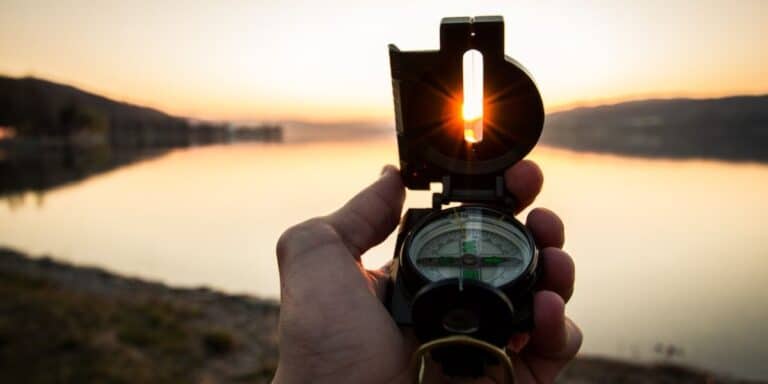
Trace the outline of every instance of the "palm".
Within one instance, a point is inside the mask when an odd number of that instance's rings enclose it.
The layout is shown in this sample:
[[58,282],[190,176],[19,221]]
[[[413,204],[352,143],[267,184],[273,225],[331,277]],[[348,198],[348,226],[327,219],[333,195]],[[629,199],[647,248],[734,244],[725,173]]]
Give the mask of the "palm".
[[281,353],[297,356],[304,366],[295,368],[314,372],[313,382],[338,382],[340,373],[346,382],[389,383],[399,376],[406,377],[407,361],[403,357],[410,356],[404,338],[376,295],[377,277],[366,271],[347,249],[342,240],[332,228],[319,222],[310,222],[301,230],[323,235],[315,237],[317,242],[307,248],[307,252],[313,252],[311,256],[297,254],[302,260],[304,270],[299,285],[287,289],[283,285],[281,315]]

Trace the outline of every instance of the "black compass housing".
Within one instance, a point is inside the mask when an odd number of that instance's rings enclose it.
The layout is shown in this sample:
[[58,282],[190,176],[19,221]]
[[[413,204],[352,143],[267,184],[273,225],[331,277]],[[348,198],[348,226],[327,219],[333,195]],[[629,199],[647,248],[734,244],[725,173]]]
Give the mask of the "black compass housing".
[[[401,174],[407,189],[428,190],[431,183],[442,183],[442,193],[434,193],[432,207],[407,210],[400,224],[386,304],[395,321],[401,326],[412,326],[420,341],[425,342],[458,333],[445,324],[460,323],[466,318],[472,318],[477,326],[470,331],[457,331],[503,348],[514,333],[530,331],[533,326],[533,291],[537,276],[538,256],[533,238],[525,226],[514,218],[517,203],[505,188],[504,171],[526,156],[538,141],[544,121],[543,103],[534,81],[522,66],[504,54],[504,24],[501,16],[443,18],[440,28],[440,49],[436,51],[401,51],[392,44],[389,48]],[[498,288],[479,281],[466,281],[460,286],[457,278],[430,282],[419,272],[408,257],[409,243],[418,231],[434,220],[467,207],[479,208],[506,221],[524,234],[532,249],[531,261],[520,277]],[[464,138],[462,56],[470,49],[478,50],[483,56],[483,140],[470,144]],[[494,362],[492,357],[458,346],[436,351],[431,356],[443,366],[444,373],[455,376],[480,376],[486,364]],[[442,209],[448,203],[464,204],[457,207]]]

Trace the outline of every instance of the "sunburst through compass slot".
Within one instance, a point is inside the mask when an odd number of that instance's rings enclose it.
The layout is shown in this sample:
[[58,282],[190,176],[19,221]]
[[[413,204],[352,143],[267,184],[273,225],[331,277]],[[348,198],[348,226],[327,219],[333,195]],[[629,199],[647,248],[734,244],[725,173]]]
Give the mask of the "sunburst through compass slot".
[[477,143],[483,140],[483,58],[482,53],[474,49],[470,49],[464,53],[462,62],[463,90],[462,117],[464,121],[464,138],[467,143]]

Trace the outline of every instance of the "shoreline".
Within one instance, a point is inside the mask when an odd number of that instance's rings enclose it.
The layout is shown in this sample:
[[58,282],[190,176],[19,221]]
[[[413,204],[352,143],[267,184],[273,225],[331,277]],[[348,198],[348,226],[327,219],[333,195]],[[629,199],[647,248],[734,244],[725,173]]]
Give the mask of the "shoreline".
[[[75,266],[46,257],[36,258],[0,246],[0,311],[4,316],[0,324],[0,382],[126,382],[269,383],[276,367],[278,302],[246,295],[225,294],[208,288],[176,288],[160,283],[115,274],[99,268]],[[672,363],[636,363],[604,357],[580,355],[567,367],[557,383],[760,383],[732,378]]]

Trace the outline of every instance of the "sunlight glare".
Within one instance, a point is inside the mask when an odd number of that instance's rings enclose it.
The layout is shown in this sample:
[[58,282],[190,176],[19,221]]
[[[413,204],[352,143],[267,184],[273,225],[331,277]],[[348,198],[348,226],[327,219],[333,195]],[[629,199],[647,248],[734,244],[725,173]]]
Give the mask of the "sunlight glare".
[[467,143],[476,143],[482,141],[483,129],[483,58],[481,53],[473,48],[464,53],[463,58],[463,66],[462,70],[463,78],[463,93],[462,116],[464,120],[464,138]]

